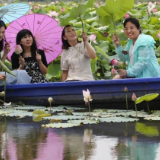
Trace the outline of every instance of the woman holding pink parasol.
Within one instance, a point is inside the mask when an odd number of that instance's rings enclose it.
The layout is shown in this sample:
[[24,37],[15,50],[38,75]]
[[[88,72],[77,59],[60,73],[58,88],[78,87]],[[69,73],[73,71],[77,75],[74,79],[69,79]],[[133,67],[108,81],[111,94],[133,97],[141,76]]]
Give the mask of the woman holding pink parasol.
[[12,63],[12,69],[26,70],[28,74],[32,79],[31,78],[31,83],[43,83],[47,82],[47,80],[44,76],[47,72],[47,63],[45,55],[43,50],[37,49],[36,41],[35,40],[30,30],[26,29],[23,29],[19,31],[16,37],[16,43],[17,45],[21,45],[22,49],[22,53],[21,51],[20,56],[14,52],[11,57]]
[[72,81],[83,80],[81,81],[88,80],[94,80],[93,77],[90,64],[90,59],[94,59],[96,58],[96,54],[94,49],[93,48],[88,42],[88,36],[83,31],[82,35],[84,42],[79,42],[78,39],[75,29],[72,26],[68,25],[66,26],[65,26],[62,32],[62,40],[63,46],[62,44],[63,51],[61,55],[61,68],[63,72],[62,73],[62,81]]
[[[13,71],[13,73],[17,76],[15,77],[7,73],[6,76],[4,72],[0,72],[0,85],[4,85],[4,81],[6,77],[6,84],[15,84],[30,83],[30,79],[31,79],[27,74],[25,71]],[[5,23],[1,20],[0,21],[0,57],[3,63],[4,62],[5,62],[6,57],[10,50],[10,46],[9,45],[6,41],[4,37],[5,37],[5,31],[7,27],[6,27]],[[0,67],[1,69],[1,65]]]

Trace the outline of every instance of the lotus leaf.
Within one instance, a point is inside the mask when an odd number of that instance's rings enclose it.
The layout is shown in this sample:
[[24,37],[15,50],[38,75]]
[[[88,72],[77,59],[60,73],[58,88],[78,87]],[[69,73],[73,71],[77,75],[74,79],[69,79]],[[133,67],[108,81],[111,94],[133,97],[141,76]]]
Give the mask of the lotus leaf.
[[77,124],[71,123],[73,124],[67,123],[50,123],[48,124],[43,124],[42,127],[47,128],[67,128],[79,126],[79,124]]
[[150,93],[152,94],[147,94],[143,96],[143,99],[146,101],[150,101],[158,97],[159,95],[159,93]]
[[83,124],[95,124],[99,123],[99,121],[90,119],[87,119],[83,120],[70,120],[66,122],[73,124],[71,123],[76,124],[80,124],[78,125]]
[[118,117],[110,117],[106,118],[99,118],[97,119],[101,122],[130,122],[136,121],[140,120],[136,118],[132,118]]
[[142,97],[138,97],[135,102],[137,104],[142,103],[140,102],[144,101],[143,96]]
[[100,22],[104,25],[108,25],[113,22],[122,18],[126,13],[132,9],[134,2],[134,0],[107,0],[105,4],[100,6],[97,10],[97,13],[100,18]]
[[85,2],[80,4],[77,6],[73,7],[69,13],[65,15],[60,17],[60,21],[61,25],[65,26],[65,25],[69,24],[69,21],[77,18],[77,17],[81,18],[81,16],[85,14],[85,11],[89,8],[93,7],[94,1],[96,0],[89,0]]

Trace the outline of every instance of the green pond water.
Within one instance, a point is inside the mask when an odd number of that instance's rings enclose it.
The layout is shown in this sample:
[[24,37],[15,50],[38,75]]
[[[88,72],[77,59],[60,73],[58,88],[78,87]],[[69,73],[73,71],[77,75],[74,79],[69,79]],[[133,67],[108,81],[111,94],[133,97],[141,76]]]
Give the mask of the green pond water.
[[[48,120],[44,120],[40,122],[34,122],[31,117],[26,117],[22,118],[18,117],[7,117],[0,115],[0,160],[160,160],[160,125],[159,121],[148,121],[140,119],[139,121],[135,122],[103,123],[82,125],[77,127],[56,129],[50,128],[42,128],[41,124],[48,123]],[[144,126],[146,127],[139,127]]]

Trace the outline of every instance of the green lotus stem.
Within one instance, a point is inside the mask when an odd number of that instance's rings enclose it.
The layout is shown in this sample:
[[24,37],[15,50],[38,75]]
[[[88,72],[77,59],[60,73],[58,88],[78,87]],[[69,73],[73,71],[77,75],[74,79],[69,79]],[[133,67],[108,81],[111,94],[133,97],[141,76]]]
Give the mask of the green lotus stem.
[[112,14],[111,18],[112,16],[112,21],[114,26],[114,30],[116,34],[116,29],[115,22]]
[[50,113],[51,111],[51,101],[50,103]]
[[127,92],[126,95],[126,107],[128,113],[128,103],[127,96]]
[[147,106],[148,113],[150,113],[149,105],[148,100],[147,102],[146,100]]
[[5,103],[6,95],[6,73],[5,71],[5,76],[4,87],[4,91],[5,93],[4,97],[4,101]]
[[[80,20],[82,24],[82,31],[84,31],[84,25],[80,14],[79,14]],[[85,43],[84,43],[84,48],[85,48]],[[79,10],[79,6],[78,6],[78,10]],[[83,38],[83,41],[84,41],[84,38]],[[79,13],[80,13],[80,12]]]
[[91,114],[90,116],[91,110],[90,105],[90,101],[88,102],[89,110],[89,120],[90,118]]
[[136,101],[135,103],[134,101],[135,105],[136,117],[137,119],[137,110]]

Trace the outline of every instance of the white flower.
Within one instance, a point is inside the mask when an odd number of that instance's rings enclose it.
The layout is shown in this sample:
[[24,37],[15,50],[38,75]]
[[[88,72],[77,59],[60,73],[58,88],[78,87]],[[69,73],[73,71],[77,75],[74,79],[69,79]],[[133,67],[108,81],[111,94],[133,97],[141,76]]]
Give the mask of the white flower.
[[86,102],[92,101],[93,100],[90,94],[90,92],[87,88],[87,91],[83,90],[83,95],[85,103]]
[[52,17],[58,17],[59,13],[55,11],[50,11],[47,15],[51,16]]

